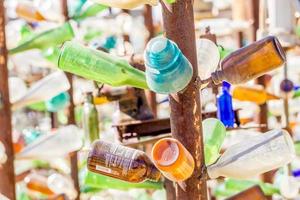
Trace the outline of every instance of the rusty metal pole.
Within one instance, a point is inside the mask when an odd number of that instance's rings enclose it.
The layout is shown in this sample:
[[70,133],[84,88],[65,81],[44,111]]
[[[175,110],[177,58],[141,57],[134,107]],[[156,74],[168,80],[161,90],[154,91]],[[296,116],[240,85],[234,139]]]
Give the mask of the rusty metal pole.
[[193,66],[193,78],[191,82],[183,92],[175,94],[179,97],[175,99],[170,95],[171,117],[171,128],[173,137],[179,140],[188,150],[193,155],[195,162],[195,170],[193,174],[189,179],[185,181],[186,187],[186,191],[184,191],[176,184],[176,200],[207,200],[206,170],[204,162],[203,137],[202,132],[202,122],[200,100],[199,90],[195,87],[194,82],[198,74],[195,38],[194,18],[193,9],[193,0],[180,0],[175,3],[168,5],[161,1],[162,5],[164,26],[167,37],[177,43],[182,52],[186,56]]
[[[71,170],[71,176],[74,182],[74,185],[78,195],[75,200],[79,200],[80,198],[80,188],[78,176],[78,161],[77,152],[74,152],[70,154]],[[75,119],[75,109],[73,95],[73,75],[70,73],[66,73],[68,79],[70,84],[70,88],[68,92],[70,97],[69,113],[68,120],[68,124],[76,124]],[[68,8],[68,4],[67,0],[63,0],[61,1],[62,5],[62,11],[66,21],[69,20]]]
[[12,138],[11,115],[9,96],[8,81],[7,57],[7,53],[5,35],[5,16],[4,1],[0,1],[0,140],[5,147],[6,153],[8,158],[6,163],[0,166],[0,192],[7,197],[12,200],[16,200],[15,187],[14,161],[14,156]]
[[[149,37],[147,38],[147,42],[152,38],[155,36],[155,32],[154,28],[152,12],[152,7],[149,5],[145,5],[144,10],[144,23],[149,33]],[[149,90],[146,90],[145,93],[148,103],[153,113],[155,118],[157,117],[157,109],[156,94],[153,92]]]

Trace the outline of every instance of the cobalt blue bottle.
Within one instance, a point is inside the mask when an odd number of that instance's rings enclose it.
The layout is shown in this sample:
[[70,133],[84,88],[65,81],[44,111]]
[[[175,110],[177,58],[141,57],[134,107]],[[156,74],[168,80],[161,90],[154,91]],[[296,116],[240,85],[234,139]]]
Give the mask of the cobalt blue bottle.
[[223,81],[222,89],[222,93],[218,96],[217,101],[217,116],[222,122],[226,127],[233,127],[234,125],[234,121],[235,117],[234,116],[234,112],[232,104],[232,97],[229,92],[230,88],[231,85],[227,82]]
[[147,83],[150,89],[158,93],[165,94],[175,93],[183,90],[188,84],[192,78],[193,73],[193,69],[191,63],[187,59],[182,53],[176,44],[172,41],[166,38],[158,36],[154,38],[148,42],[144,56],[145,63],[146,69],[146,77]]

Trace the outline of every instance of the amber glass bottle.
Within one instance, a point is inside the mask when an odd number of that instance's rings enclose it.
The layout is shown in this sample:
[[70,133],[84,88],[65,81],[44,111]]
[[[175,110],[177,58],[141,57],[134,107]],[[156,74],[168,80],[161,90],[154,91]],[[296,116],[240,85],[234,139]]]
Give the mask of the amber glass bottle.
[[41,13],[32,5],[30,3],[24,2],[21,3],[19,2],[16,8],[16,12],[19,17],[23,18],[28,21],[31,22],[35,22],[44,21],[45,19]]
[[54,192],[50,190],[47,184],[47,178],[41,175],[37,174],[29,174],[29,175],[25,177],[24,181],[26,184],[27,189],[41,193],[45,195],[54,195]]
[[255,103],[259,105],[266,103],[266,101],[271,100],[277,100],[281,98],[277,96],[269,93],[264,90],[265,89],[260,89],[252,87],[242,86],[236,86],[235,88],[234,86],[232,97],[235,99],[242,101],[250,101]]
[[88,169],[93,172],[108,176],[130,182],[137,183],[145,181],[147,179],[154,181],[159,181],[161,174],[157,168],[153,164],[144,152],[117,144],[102,141],[98,140],[93,143],[92,148],[89,154],[88,159]]
[[223,82],[221,81],[226,81],[232,84],[237,84],[244,83],[252,79],[254,79],[270,71],[275,69],[284,64],[286,59],[285,54],[277,38],[273,36],[269,36],[265,38],[254,43],[250,45],[240,49],[232,53],[224,59],[221,63],[221,69],[211,74],[211,78],[213,83],[217,85]]
[[160,140],[153,146],[152,153],[152,159],[156,167],[162,172],[164,176],[173,181],[178,182],[183,181],[189,178],[193,173],[195,164],[192,156],[182,144],[178,140],[170,138],[165,138]]

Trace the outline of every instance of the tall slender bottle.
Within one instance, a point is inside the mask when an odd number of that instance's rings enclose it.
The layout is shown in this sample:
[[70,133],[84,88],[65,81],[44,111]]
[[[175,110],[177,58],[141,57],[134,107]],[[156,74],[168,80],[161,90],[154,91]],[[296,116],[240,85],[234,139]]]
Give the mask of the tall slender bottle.
[[237,86],[233,88],[232,97],[235,99],[242,101],[250,101],[255,103],[259,105],[266,103],[269,100],[277,100],[281,98],[268,92],[261,88],[261,89],[256,88],[252,87],[242,86]]
[[93,97],[92,93],[87,93],[85,99],[85,101],[83,107],[83,128],[85,133],[85,137],[88,138],[89,144],[100,138],[99,135],[99,128],[98,113],[96,108],[94,104]]
[[193,69],[191,64],[178,47],[174,42],[166,38],[162,37],[156,37],[148,42],[144,55],[145,64],[146,68],[146,76],[148,85],[150,89],[158,93],[167,94],[174,93],[178,92],[182,90],[188,85],[192,78],[193,73]]
[[208,173],[209,177],[213,179],[221,176],[239,179],[243,179],[250,178],[283,166],[291,162],[295,155],[295,151],[293,141],[291,137],[287,131],[283,130],[272,130],[266,133],[258,135],[229,147],[215,164],[208,166]]
[[137,183],[142,182],[146,180],[159,181],[161,174],[144,152],[134,149],[126,147],[116,144],[102,141],[98,140],[93,143],[92,149],[89,154],[88,159],[88,169],[93,172],[108,176],[122,180],[130,182]]
[[217,160],[220,155],[220,150],[226,135],[226,129],[222,122],[217,119],[211,118],[207,118],[209,119],[205,119],[202,123],[202,125],[204,136],[205,145],[204,146],[205,160],[205,164],[208,165],[212,164]]
[[99,82],[114,86],[124,86],[126,85],[144,89],[148,88],[144,72],[134,68],[126,61],[115,57],[106,53],[88,48],[74,42],[66,42],[63,46],[60,55],[58,63],[59,68],[63,70],[83,77],[89,79]]
[[217,85],[223,82],[221,81],[226,81],[232,84],[237,84],[244,83],[252,79],[254,79],[262,75],[283,65],[286,60],[285,54],[277,38],[273,36],[269,36],[248,46],[242,48],[232,53],[224,59],[221,63],[221,70],[218,70],[212,74],[210,79],[213,83]]
[[230,84],[224,81],[223,84],[222,88],[222,92],[217,98],[217,115],[218,117],[226,127],[233,127],[234,125],[235,117],[233,108],[232,103],[232,96],[231,96],[229,91],[230,89]]
[[153,6],[158,4],[158,0],[118,0],[114,1],[108,0],[93,0],[94,2],[105,5],[116,8],[127,9],[132,9],[145,4],[148,4]]
[[152,159],[156,167],[162,172],[164,176],[173,181],[181,182],[189,178],[193,174],[195,165],[194,160],[192,156],[188,151],[178,140],[170,138],[166,138],[160,140],[154,144],[151,155],[152,155]]
[[71,24],[67,21],[65,24],[57,28],[52,29],[41,33],[36,35],[37,36],[32,37],[28,40],[25,41],[16,47],[12,49],[9,50],[9,54],[14,54],[22,52],[27,50],[34,49],[44,49],[58,45],[59,45],[66,41],[73,39],[74,35],[74,33]]

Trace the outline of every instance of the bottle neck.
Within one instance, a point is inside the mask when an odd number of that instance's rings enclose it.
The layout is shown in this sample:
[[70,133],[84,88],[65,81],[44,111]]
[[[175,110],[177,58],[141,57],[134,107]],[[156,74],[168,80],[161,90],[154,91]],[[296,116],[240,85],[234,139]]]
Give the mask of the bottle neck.
[[151,164],[148,169],[147,172],[147,179],[151,180],[152,181],[158,182],[161,176],[161,172],[152,164]]
[[226,80],[224,73],[222,70],[218,70],[216,71],[211,74],[211,79],[214,84],[217,85],[221,84],[224,80]]

